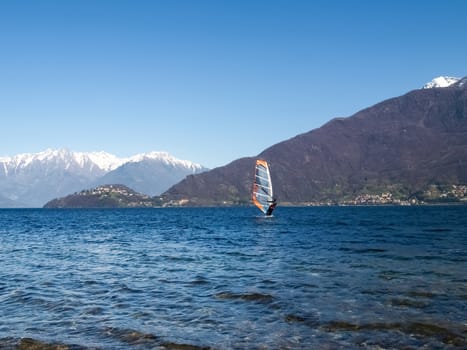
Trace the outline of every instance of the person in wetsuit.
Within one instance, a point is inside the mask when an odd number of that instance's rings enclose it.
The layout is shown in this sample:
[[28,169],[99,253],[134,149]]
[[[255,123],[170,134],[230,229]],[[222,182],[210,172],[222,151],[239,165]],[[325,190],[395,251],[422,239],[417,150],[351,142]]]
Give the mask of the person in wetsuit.
[[267,212],[266,213],[267,216],[271,216],[273,211],[275,208],[277,204],[277,201],[275,197],[272,202],[268,208]]

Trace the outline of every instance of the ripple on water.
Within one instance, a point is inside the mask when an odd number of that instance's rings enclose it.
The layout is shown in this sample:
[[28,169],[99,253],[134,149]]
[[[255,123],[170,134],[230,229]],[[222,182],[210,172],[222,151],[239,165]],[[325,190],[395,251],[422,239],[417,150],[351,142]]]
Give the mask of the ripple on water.
[[0,211],[0,335],[0,349],[98,349],[102,350],[145,349],[313,349],[394,349],[405,348],[462,349],[467,347],[465,318],[466,282],[467,215],[466,208],[282,208],[273,220],[256,219],[249,208],[225,208],[138,210]]

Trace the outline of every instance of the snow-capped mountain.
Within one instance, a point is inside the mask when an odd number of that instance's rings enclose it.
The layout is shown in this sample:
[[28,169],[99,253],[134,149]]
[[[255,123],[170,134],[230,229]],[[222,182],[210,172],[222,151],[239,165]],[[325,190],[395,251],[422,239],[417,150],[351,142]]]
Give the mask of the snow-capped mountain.
[[135,155],[131,157],[122,160],[125,161],[121,164],[128,163],[136,163],[144,161],[159,161],[164,164],[171,166],[182,167],[193,170],[193,172],[198,172],[206,168],[199,164],[186,160],[181,160],[174,157],[167,152],[150,152],[148,153],[144,153]]
[[37,153],[31,153],[19,154],[12,157],[0,157],[0,175],[2,171],[6,176],[20,173],[35,166],[43,167],[45,163],[49,167],[53,166],[62,168],[66,170],[75,171],[84,174],[88,173],[91,177],[96,173],[108,172],[123,164],[125,161],[111,154],[104,152],[93,152],[89,153],[77,152],[73,152],[66,149],[53,150],[52,148],[45,151]]
[[133,187],[137,191],[153,195],[161,193],[188,175],[201,172],[207,170],[200,165],[189,161],[177,159],[166,152],[153,152],[140,154],[126,158],[121,158],[106,152],[75,152],[65,149],[49,149],[44,152],[20,154],[10,157],[0,157],[0,200],[0,206],[6,207],[18,205],[36,207],[44,205],[49,200],[91,187],[98,183],[103,184],[115,183],[114,180],[121,184]]
[[444,76],[440,76],[440,77],[435,78],[430,82],[426,83],[423,87],[423,89],[438,88],[442,88],[450,86],[456,83],[460,80],[460,78]]
[[154,196],[162,193],[173,185],[184,179],[187,175],[201,173],[207,169],[198,164],[189,161],[177,159],[165,152],[150,152],[152,153],[139,154],[128,158],[126,162],[119,167],[100,178],[95,183],[95,185],[116,184],[123,184],[138,192]]

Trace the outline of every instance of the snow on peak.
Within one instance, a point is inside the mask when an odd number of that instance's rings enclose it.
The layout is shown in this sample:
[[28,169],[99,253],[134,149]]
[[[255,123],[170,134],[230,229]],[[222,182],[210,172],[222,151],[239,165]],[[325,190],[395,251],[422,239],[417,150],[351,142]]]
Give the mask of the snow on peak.
[[98,168],[106,172],[111,171],[128,162],[140,162],[146,160],[158,160],[170,165],[185,167],[194,171],[204,169],[201,165],[185,160],[180,160],[174,157],[167,152],[153,152],[138,154],[134,156],[125,158],[120,158],[112,154],[103,151],[97,152],[74,152],[62,147],[61,149],[48,149],[44,151],[36,153],[29,153],[19,154],[12,157],[0,157],[0,168],[4,167],[4,171],[7,175],[11,169],[25,168],[35,162],[54,163],[58,163],[65,164],[65,168],[67,169],[73,166],[77,166],[81,168]]
[[97,165],[101,169],[106,171],[110,171],[115,169],[125,163],[125,160],[118,157],[112,154],[102,151],[97,152],[75,152],[75,159],[79,160],[79,164],[83,165],[87,160],[88,160]]
[[196,170],[201,170],[203,167],[199,164],[186,160],[181,160],[176,158],[167,152],[163,151],[152,151],[154,152],[143,153],[135,155],[127,159],[127,162],[140,162],[146,160],[157,160],[162,162],[168,165],[177,166],[181,166],[189,169]]
[[450,86],[454,84],[460,80],[460,78],[444,76],[441,76],[434,79],[430,82],[425,84],[422,89],[438,88],[442,88]]
[[127,161],[130,162],[139,162],[145,160],[163,160],[172,159],[173,157],[167,152],[162,151],[158,152],[159,151],[152,151],[154,152],[143,153],[137,154],[128,158]]

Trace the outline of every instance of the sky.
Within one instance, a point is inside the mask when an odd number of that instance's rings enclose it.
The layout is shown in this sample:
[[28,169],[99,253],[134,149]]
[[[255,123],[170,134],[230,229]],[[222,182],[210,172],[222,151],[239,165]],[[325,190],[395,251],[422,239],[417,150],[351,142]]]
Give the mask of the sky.
[[78,152],[104,151],[123,157],[151,151],[167,151],[177,158],[194,161],[210,168],[225,165],[238,158],[257,155],[270,146],[321,126],[335,117],[346,117],[386,99],[402,95],[441,75],[460,77],[467,76],[467,0],[322,1],[268,0],[66,0],[0,0],[0,156],[39,152],[49,148],[66,148]]

